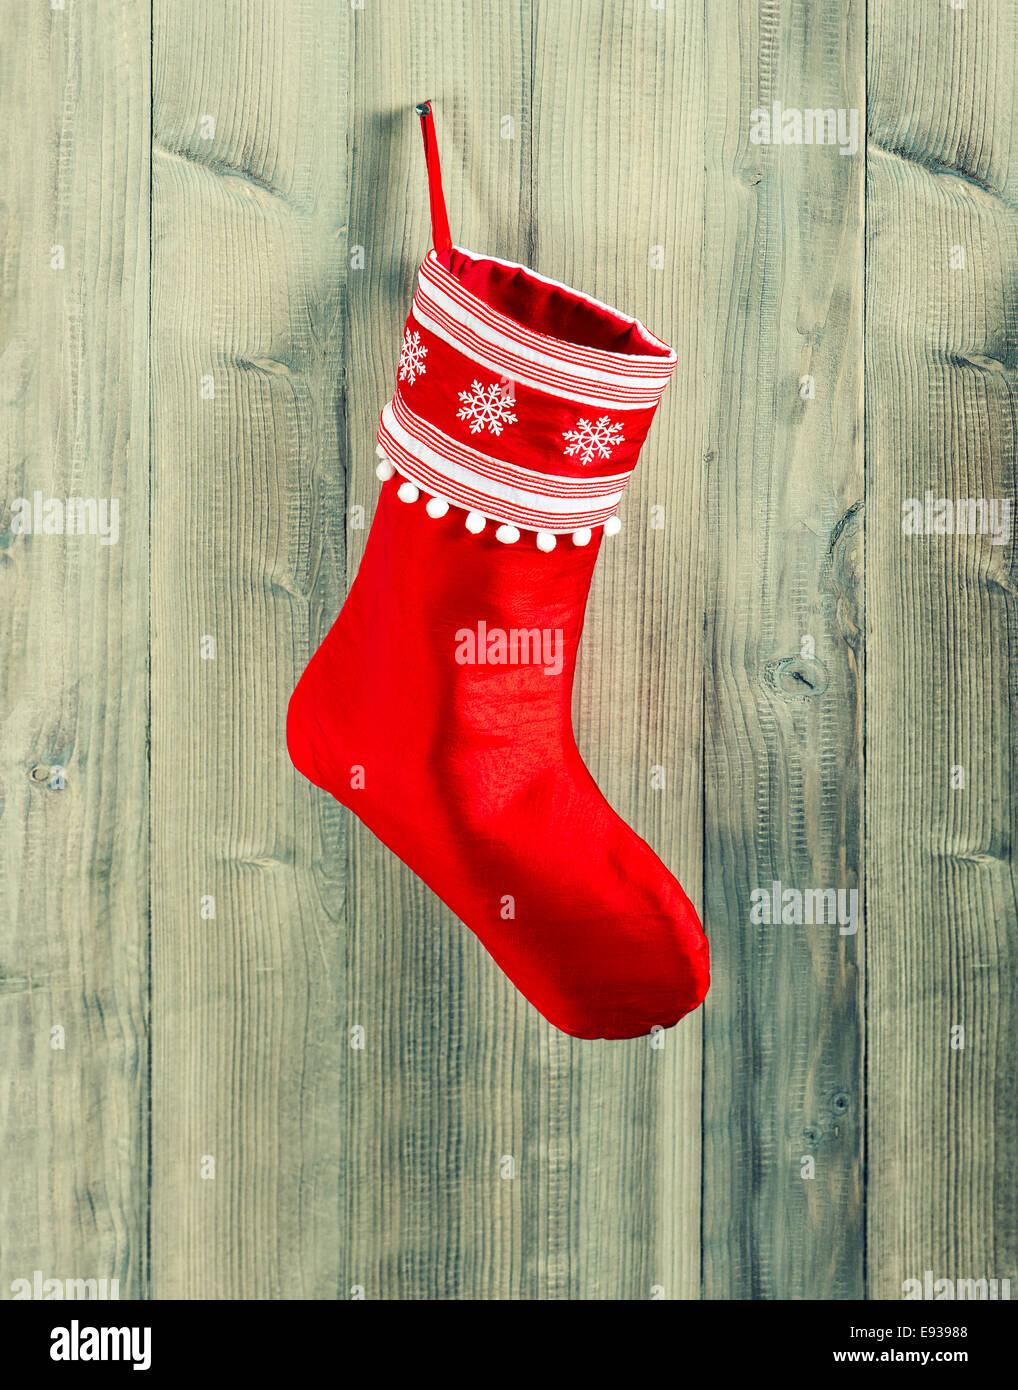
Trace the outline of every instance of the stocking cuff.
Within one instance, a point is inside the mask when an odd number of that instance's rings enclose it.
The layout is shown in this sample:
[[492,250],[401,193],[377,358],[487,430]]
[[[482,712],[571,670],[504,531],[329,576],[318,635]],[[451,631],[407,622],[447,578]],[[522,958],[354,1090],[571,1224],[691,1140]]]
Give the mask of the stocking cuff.
[[412,309],[406,323],[395,394],[383,410],[379,427],[380,477],[396,471],[412,485],[400,491],[405,500],[416,500],[418,488],[477,517],[501,522],[500,539],[516,539],[516,528],[557,536],[605,525],[610,534],[619,527],[614,515],[663,391],[676,366],[676,353],[635,319],[583,293],[512,262],[477,255],[454,246],[443,252],[430,251],[420,269]]

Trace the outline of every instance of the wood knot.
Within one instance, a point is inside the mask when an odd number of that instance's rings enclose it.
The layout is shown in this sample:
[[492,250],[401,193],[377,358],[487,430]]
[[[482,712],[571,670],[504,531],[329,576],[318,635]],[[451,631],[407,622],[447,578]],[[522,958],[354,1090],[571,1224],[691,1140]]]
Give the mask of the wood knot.
[[820,696],[826,691],[829,681],[827,669],[823,663],[817,659],[798,655],[767,662],[764,669],[767,682],[775,692],[786,699],[806,699]]

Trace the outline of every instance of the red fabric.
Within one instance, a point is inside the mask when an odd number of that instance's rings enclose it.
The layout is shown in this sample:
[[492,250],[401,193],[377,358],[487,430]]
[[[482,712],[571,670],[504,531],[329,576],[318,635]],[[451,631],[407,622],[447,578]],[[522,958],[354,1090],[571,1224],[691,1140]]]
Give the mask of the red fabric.
[[[591,576],[604,525],[611,521],[676,358],[671,349],[617,311],[518,267],[451,247],[430,105],[421,112],[436,253],[424,260],[401,354],[396,397],[383,411],[378,436],[390,477],[383,486],[363,559],[344,608],[301,678],[288,707],[287,740],[294,766],[356,813],[472,930],[520,991],[557,1027],[580,1038],[627,1038],[670,1026],[702,1001],[709,984],[708,947],[696,913],[680,885],[648,846],[608,806],[578,754],[570,719],[573,674]],[[440,518],[428,515],[420,487],[449,508]],[[539,548],[536,535],[549,530],[560,538],[550,552]],[[483,531],[472,535],[460,507],[480,515]],[[502,519],[504,545],[484,518]]]
[[438,253],[446,252],[451,246],[451,238],[442,184],[440,164],[433,118],[430,103],[423,103],[420,115],[428,178],[430,211],[433,234],[433,246]]
[[[599,538],[584,548],[562,543],[550,555],[540,552],[529,534],[512,546],[467,531],[455,507],[438,520],[396,499],[398,477],[384,483],[363,559],[344,608],[298,684],[290,703],[287,730],[289,753],[297,769],[348,807],[466,923],[517,987],[555,1026],[580,1038],[627,1038],[671,1025],[701,1002],[708,987],[708,947],[696,913],[680,885],[649,847],[608,806],[578,754],[570,719],[573,670]],[[464,636],[485,623],[487,634],[535,629],[551,635],[538,661],[499,664],[457,661],[470,653]],[[561,634],[561,670],[556,668],[555,633]]]
[[[412,411],[464,444],[502,459],[542,473],[582,478],[622,474],[633,470],[657,407],[621,410],[572,402],[517,382],[512,382],[469,360],[418,322],[411,313],[405,328],[418,333],[427,350],[427,374],[397,382],[398,393]],[[468,389],[476,379],[484,383],[504,380],[515,401],[516,423],[506,425],[497,437],[486,431],[471,431],[470,420],[459,417],[461,391]],[[608,459],[594,457],[586,465],[566,453],[565,432],[575,429],[579,418],[597,419],[607,414],[625,432]]]
[[[377,439],[383,453],[407,480],[500,522],[561,535],[612,519],[665,387],[676,366],[676,353],[636,322],[627,320],[626,341],[635,336],[648,351],[636,353],[593,345],[598,341],[622,341],[623,314],[589,300],[568,286],[544,282],[525,268],[476,257],[455,248],[444,259],[431,251],[419,269],[412,309],[405,326],[394,397],[381,411]],[[494,294],[501,308],[474,293],[459,277],[482,265],[512,279],[516,301]],[[561,305],[564,337],[538,331],[527,318],[528,311],[539,317]],[[565,482],[577,506],[556,506]],[[518,319],[502,311],[511,307],[522,316]]]
[[606,306],[598,305],[563,286],[550,283],[533,275],[525,268],[471,255],[457,248],[451,248],[438,259],[466,288],[500,312],[526,325],[529,329],[576,344],[613,352],[667,356],[667,347],[647,342],[636,323]]
[[[563,506],[552,515],[548,510],[550,502],[546,492],[537,499],[537,510],[531,504],[532,498],[517,490],[515,500],[502,498],[497,504],[498,510],[494,519],[536,532],[552,527],[553,539],[558,533],[575,537],[577,531],[606,525],[615,512],[620,484],[616,481],[596,479],[582,487],[573,479],[548,480],[545,476],[541,486],[548,490],[553,482],[562,487]],[[387,460],[410,482],[433,497],[439,497],[465,510],[477,512],[483,519],[493,517],[490,503],[493,481],[489,477],[475,474],[466,482],[451,480],[448,473],[448,459],[440,469],[408,450],[383,419],[379,429],[379,439]],[[400,430],[404,413],[401,398],[397,396],[393,402],[393,424]],[[418,420],[415,438],[427,437],[430,427]],[[446,439],[443,446],[446,455],[454,454],[459,447]],[[492,466],[503,470],[507,465],[492,462]]]

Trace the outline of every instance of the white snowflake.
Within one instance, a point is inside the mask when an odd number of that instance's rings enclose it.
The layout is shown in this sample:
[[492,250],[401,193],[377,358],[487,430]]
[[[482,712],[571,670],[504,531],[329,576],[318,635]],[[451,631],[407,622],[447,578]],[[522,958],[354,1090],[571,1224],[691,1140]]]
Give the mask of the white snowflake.
[[399,365],[399,380],[406,380],[412,385],[418,376],[423,376],[426,371],[423,359],[428,355],[428,348],[420,342],[420,334],[417,330],[411,333],[407,327],[401,353]]
[[621,423],[611,422],[608,416],[601,416],[594,425],[588,419],[581,419],[576,422],[576,430],[563,431],[563,437],[571,443],[563,450],[566,456],[580,455],[579,460],[582,465],[590,464],[596,454],[600,458],[609,459],[615,447],[624,441]]
[[465,403],[457,413],[458,418],[471,421],[469,430],[474,434],[486,429],[499,436],[505,424],[517,422],[517,416],[511,409],[515,402],[514,397],[497,382],[485,387],[475,378],[469,391],[459,391],[459,399]]

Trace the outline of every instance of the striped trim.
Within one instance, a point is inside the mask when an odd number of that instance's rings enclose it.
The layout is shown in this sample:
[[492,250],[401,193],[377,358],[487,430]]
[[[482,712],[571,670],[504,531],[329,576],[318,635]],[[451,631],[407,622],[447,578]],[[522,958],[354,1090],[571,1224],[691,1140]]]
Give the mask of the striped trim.
[[522,488],[546,497],[580,498],[620,493],[631,475],[632,467],[614,475],[592,475],[581,477],[547,474],[493,457],[454,439],[410,409],[398,391],[389,404],[397,423],[409,434],[425,443],[436,452],[488,480]]
[[648,346],[658,350],[647,354],[621,353],[572,343],[531,329],[496,310],[463,286],[459,280],[442,266],[435,251],[429,251],[420,272],[438,288],[459,299],[463,305],[500,332],[537,352],[547,353],[557,360],[601,370],[612,376],[627,372],[655,377],[667,383],[676,363],[676,353],[637,319],[564,283],[544,276],[525,266],[489,255],[480,255],[458,246],[452,249],[474,261],[489,261],[525,275],[530,280],[553,288],[567,295],[575,301],[587,304],[601,313],[610,315],[621,324],[634,326]]
[[[667,356],[616,353],[579,346],[532,331],[497,311],[469,291],[439,263],[433,250],[420,268],[413,306],[414,316],[421,325],[478,364],[546,393],[599,407],[643,409],[656,406],[677,362],[675,351],[668,349]],[[515,267],[537,280],[554,285],[573,297],[611,313],[624,323],[634,323],[649,343],[660,342],[636,321],[558,282],[548,281],[523,267]]]
[[493,520],[509,523],[528,530],[546,530],[561,535],[580,528],[598,526],[613,515],[631,473],[580,480],[547,475],[496,460],[454,440],[409,410],[398,394],[383,408],[378,433],[378,442],[399,473],[427,491],[468,510],[476,510]]

